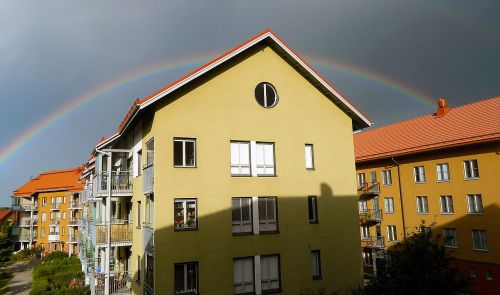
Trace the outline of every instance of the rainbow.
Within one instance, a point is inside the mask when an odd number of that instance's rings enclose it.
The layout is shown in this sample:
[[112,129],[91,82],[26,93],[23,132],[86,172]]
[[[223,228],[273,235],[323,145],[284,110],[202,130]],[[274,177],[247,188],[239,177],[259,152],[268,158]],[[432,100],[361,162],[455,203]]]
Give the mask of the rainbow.
[[[208,61],[210,56],[218,56],[215,54],[210,54],[204,53],[174,60],[167,60],[140,68],[125,72],[73,98],[51,113],[34,124],[15,138],[5,146],[0,149],[0,167],[20,149],[25,146],[34,138],[48,128],[72,112],[124,85],[153,75],[189,66],[198,66]],[[382,75],[357,66],[329,58],[308,55],[314,66],[326,67],[327,69],[348,73],[368,80],[398,92],[427,107],[433,108],[434,103],[430,101],[429,97],[409,87]]]

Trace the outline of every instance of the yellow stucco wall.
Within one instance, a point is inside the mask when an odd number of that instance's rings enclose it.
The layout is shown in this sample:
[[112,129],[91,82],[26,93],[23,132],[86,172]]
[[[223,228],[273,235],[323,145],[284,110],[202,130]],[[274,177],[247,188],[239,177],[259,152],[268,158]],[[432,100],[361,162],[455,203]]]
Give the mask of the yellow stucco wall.
[[[499,183],[498,167],[500,167],[500,157],[498,153],[500,149],[500,143],[497,142],[423,154],[418,156],[410,156],[399,158],[402,182],[404,214],[407,232],[411,233],[418,227],[423,219],[427,225],[436,222],[436,232],[442,233],[444,228],[457,228],[458,248],[452,250],[454,257],[465,260],[500,264],[500,229],[497,224],[500,214]],[[395,214],[383,214],[382,229],[383,236],[387,237],[386,225],[397,225],[398,240],[403,238],[403,231],[397,168],[392,166],[393,186],[381,186],[381,192],[379,196],[380,207],[383,208],[385,197],[394,197],[395,203]],[[357,172],[366,174],[368,180],[371,171],[376,171],[378,180],[382,183],[382,170],[393,164],[390,160],[370,163],[358,163]],[[487,230],[487,237],[488,251],[472,250],[472,229]],[[467,194],[482,194],[484,214],[468,214]],[[464,175],[463,161],[477,159],[479,170],[479,179],[465,180]],[[453,199],[454,214],[442,214],[440,208],[440,197],[444,195],[451,195]],[[450,181],[442,182],[437,182],[436,167],[440,163],[448,163],[450,172]],[[416,196],[427,196],[429,213],[425,214],[417,213],[416,202]],[[426,183],[415,183],[413,171],[414,166],[425,166]],[[373,200],[369,201],[369,208],[373,207]],[[374,225],[370,232],[374,235]]]
[[[152,137],[155,141],[155,291],[159,294],[170,294],[174,287],[174,263],[199,261],[199,291],[203,294],[233,294],[233,258],[269,254],[281,254],[281,284],[284,294],[297,294],[301,289],[327,287],[342,294],[349,292],[361,280],[360,240],[358,230],[357,203],[351,119],[270,48],[258,48],[188,89],[173,94],[174,98],[159,102],[149,124],[143,122],[143,161],[145,161],[145,143]],[[279,234],[233,236],[231,229],[231,198],[245,196],[277,196],[278,202]],[[230,140],[275,142],[276,177],[231,177],[230,172]],[[198,198],[198,231],[174,232],[173,225],[174,198]],[[196,138],[197,156],[197,168],[173,168],[173,141],[174,137]],[[274,108],[265,109],[256,102],[254,96],[255,85],[264,81],[272,83],[277,90],[280,100]],[[307,199],[309,195],[318,195],[319,224],[308,224]],[[321,250],[322,280],[313,281],[311,273],[311,250]],[[315,171],[305,170],[304,149],[305,143],[314,144]],[[136,255],[142,255],[142,230],[135,230],[132,261],[136,270]],[[137,200],[141,200],[144,213],[145,203],[139,176],[134,183],[134,219],[137,215]],[[133,291],[141,293],[136,283]]]

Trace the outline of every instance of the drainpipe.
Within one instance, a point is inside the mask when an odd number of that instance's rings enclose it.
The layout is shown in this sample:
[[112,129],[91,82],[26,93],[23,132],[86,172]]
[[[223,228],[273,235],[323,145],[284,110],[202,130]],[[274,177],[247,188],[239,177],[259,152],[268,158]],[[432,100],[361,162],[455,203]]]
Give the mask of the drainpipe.
[[403,196],[401,178],[400,167],[400,163],[395,160],[393,156],[391,159],[395,164],[396,164],[398,173],[398,181],[400,197],[401,212],[402,216],[403,234],[404,239],[406,239],[406,231],[405,216],[403,202]]

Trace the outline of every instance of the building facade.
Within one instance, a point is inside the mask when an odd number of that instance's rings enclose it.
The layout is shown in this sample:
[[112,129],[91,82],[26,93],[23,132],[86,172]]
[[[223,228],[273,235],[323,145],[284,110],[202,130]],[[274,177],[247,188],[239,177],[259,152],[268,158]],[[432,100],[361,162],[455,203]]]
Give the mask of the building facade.
[[500,96],[478,102],[454,108],[447,108],[445,100],[440,100],[436,113],[383,127],[358,133],[354,137],[355,143],[362,245],[365,271],[369,272],[376,271],[376,260],[378,253],[417,230],[423,221],[426,226],[434,225],[434,231],[441,234],[444,242],[454,258],[451,266],[461,269],[464,274],[473,278],[473,291],[482,294],[491,294],[500,288],[500,230],[497,225],[500,212],[499,185],[500,149]]
[[[81,243],[97,250],[92,254],[80,252],[85,263],[88,279],[95,293],[174,294],[267,294],[271,293],[298,294],[301,290],[327,288],[343,294],[360,283],[362,270],[355,210],[357,201],[352,131],[371,125],[368,119],[270,31],[265,31],[195,71],[147,97],[134,103],[116,133],[97,144],[93,154],[94,159],[87,164],[84,214],[87,221],[86,234]],[[99,245],[99,225],[107,232]]]
[[80,197],[83,186],[79,179],[82,169],[81,167],[68,169],[44,172],[31,180],[13,192],[13,204],[12,208],[18,215],[18,221],[12,229],[16,251],[35,246],[41,246],[47,253],[54,251],[64,251],[72,255],[78,255],[77,239],[78,231],[78,219],[80,215]]

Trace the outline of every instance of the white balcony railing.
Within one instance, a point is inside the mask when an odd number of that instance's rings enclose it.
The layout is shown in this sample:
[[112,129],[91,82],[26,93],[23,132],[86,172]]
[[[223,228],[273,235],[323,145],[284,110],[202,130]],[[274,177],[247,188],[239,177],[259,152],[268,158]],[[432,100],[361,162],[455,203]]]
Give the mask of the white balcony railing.
[[49,242],[56,242],[60,241],[60,237],[59,233],[55,233],[53,234],[49,234],[48,238],[49,240]]
[[[133,178],[132,174],[128,171],[115,171],[111,173],[111,191],[112,195],[117,196],[131,196],[133,192]],[[110,178],[107,172],[100,172],[95,179],[97,183],[97,191],[96,189],[97,196],[105,196],[109,195],[108,185]]]

